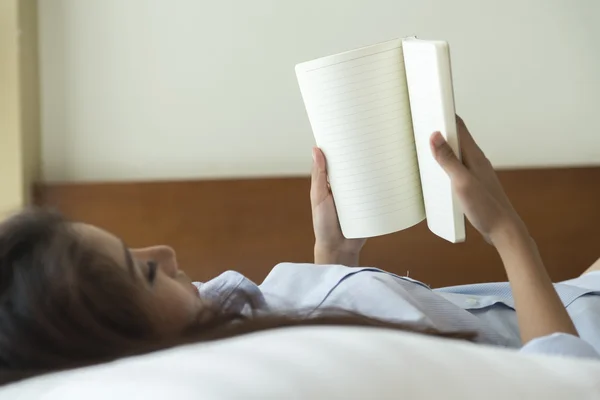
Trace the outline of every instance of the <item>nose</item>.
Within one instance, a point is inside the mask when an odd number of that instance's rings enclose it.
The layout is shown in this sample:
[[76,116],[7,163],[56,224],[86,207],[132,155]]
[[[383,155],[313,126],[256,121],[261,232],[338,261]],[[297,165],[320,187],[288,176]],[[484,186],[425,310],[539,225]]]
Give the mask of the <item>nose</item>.
[[156,263],[158,267],[166,274],[171,277],[176,277],[178,271],[178,267],[176,259],[176,254],[173,248],[162,245],[160,246],[155,246],[137,249],[132,249],[130,250],[133,257],[143,262],[147,262],[151,261]]

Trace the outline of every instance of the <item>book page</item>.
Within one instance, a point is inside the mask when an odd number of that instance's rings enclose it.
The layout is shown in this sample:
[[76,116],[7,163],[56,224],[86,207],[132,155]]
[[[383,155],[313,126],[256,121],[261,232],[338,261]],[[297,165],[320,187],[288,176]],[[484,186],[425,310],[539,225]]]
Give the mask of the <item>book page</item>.
[[457,199],[452,191],[450,179],[433,157],[430,147],[430,137],[433,132],[440,131],[460,159],[460,149],[457,135],[449,50],[446,42],[437,42],[414,39],[405,39],[403,43],[407,80],[415,139],[428,227],[435,234],[451,242],[460,242],[465,240],[465,231],[464,216]]
[[402,52],[401,40],[395,40],[304,63],[295,66],[302,95],[317,145],[321,148],[327,160],[328,176],[343,234],[348,238],[359,238],[383,235],[410,227],[424,219],[424,208],[414,142]]

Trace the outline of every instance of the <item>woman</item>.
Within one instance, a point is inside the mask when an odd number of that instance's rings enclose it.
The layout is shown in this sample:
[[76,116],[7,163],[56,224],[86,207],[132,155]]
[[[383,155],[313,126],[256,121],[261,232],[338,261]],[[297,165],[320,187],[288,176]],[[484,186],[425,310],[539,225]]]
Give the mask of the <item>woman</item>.
[[473,140],[462,120],[457,119],[464,164],[459,161],[439,133],[432,134],[431,145],[435,158],[450,177],[455,191],[471,224],[496,248],[504,264],[510,284],[484,284],[431,290],[423,283],[370,268],[350,268],[359,264],[359,253],[366,240],[347,240],[341,234],[332,197],[328,188],[324,155],[315,148],[311,192],[315,243],[315,264],[279,264],[259,287],[232,270],[204,284],[192,284],[178,268],[173,250],[165,246],[137,250],[129,249],[119,238],[98,228],[80,223],[69,223],[57,215],[40,211],[23,212],[0,225],[0,369],[4,382],[43,372],[79,366],[195,341],[221,338],[261,329],[303,324],[334,324],[375,325],[449,337],[468,338],[480,342],[517,348],[523,346],[522,351],[597,357],[600,344],[600,261],[580,278],[553,286],[525,226],[509,202],[489,162]]

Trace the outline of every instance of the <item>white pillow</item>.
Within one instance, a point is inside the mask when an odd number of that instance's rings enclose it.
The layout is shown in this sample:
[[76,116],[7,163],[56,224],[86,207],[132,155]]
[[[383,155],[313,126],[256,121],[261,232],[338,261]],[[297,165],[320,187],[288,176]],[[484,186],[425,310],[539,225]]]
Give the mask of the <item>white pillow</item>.
[[92,400],[103,399],[185,400],[190,399],[493,399],[600,399],[600,362],[557,357],[524,355],[513,351],[462,342],[372,328],[326,327],[304,327],[274,330],[217,342],[192,345],[83,369],[34,378],[0,389],[0,399]]

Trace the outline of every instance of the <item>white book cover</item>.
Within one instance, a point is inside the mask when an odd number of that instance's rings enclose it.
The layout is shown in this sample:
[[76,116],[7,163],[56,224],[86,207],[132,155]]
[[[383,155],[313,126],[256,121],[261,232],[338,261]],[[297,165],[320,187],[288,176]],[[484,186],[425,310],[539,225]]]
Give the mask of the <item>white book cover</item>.
[[298,64],[296,70],[299,86],[316,142],[327,158],[328,176],[343,234],[348,238],[360,238],[384,235],[411,227],[426,218],[429,229],[437,235],[451,242],[460,242],[465,240],[464,215],[451,189],[450,179],[436,162],[431,153],[429,139],[433,132],[440,131],[460,158],[456,121],[449,50],[447,42],[406,38],[393,40]]

